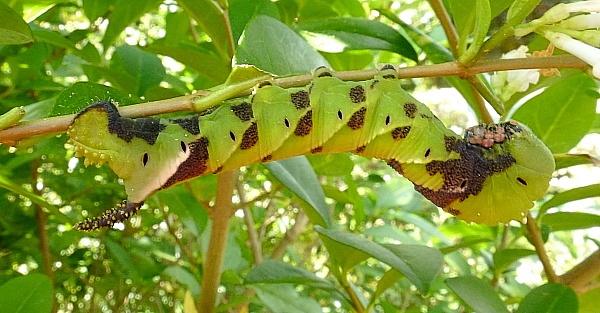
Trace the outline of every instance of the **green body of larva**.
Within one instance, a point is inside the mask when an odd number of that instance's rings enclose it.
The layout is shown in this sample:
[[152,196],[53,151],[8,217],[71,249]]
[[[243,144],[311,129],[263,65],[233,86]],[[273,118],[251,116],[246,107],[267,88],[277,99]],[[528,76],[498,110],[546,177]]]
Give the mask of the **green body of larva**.
[[134,214],[144,201],[157,191],[198,176],[215,173],[258,162],[267,162],[304,154],[348,152],[382,159],[415,184],[415,188],[437,205],[464,220],[493,225],[523,218],[533,202],[545,194],[554,166],[553,156],[538,138],[514,122],[479,126],[469,129],[465,140],[449,130],[423,105],[402,89],[393,69],[385,67],[375,79],[359,82],[344,82],[334,77],[324,68],[316,69],[314,81],[307,88],[285,89],[263,83],[249,101],[223,104],[207,114],[176,120],[143,118],[131,119],[121,117],[111,101],[96,102],[78,114],[68,132],[78,156],[86,156],[86,164],[108,162],[113,170],[124,182],[128,198],[118,209],[109,210],[103,215],[76,225],[78,229],[89,230],[113,224]]

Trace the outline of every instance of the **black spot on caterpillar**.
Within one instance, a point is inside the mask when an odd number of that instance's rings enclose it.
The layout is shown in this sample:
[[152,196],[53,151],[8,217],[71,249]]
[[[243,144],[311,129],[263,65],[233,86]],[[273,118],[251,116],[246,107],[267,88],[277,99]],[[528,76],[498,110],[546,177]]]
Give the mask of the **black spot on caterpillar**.
[[[287,90],[270,84],[261,84],[251,99],[237,104],[227,103],[194,117],[174,120],[145,118],[133,119],[121,117],[115,105],[109,101],[98,102],[81,111],[67,130],[77,155],[86,157],[86,164],[107,162],[124,181],[128,196],[127,202],[97,218],[78,224],[79,229],[87,230],[111,226],[115,222],[124,220],[138,211],[140,204],[157,191],[198,176],[229,170],[248,164],[282,159],[303,154],[350,152],[385,160],[392,168],[415,184],[415,189],[448,212],[466,221],[493,225],[523,218],[533,202],[545,194],[554,166],[553,156],[539,139],[524,127],[514,121],[468,128],[463,139],[445,127],[428,108],[402,89],[393,67],[385,67],[375,79],[359,82],[344,82],[332,76],[329,70],[322,68],[315,70],[313,82],[307,87]],[[129,158],[118,152],[127,150]]]

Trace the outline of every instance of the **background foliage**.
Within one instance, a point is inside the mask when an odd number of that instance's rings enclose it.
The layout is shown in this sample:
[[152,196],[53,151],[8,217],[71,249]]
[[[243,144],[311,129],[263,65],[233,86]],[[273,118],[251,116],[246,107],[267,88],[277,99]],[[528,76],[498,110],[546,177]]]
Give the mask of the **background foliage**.
[[[597,276],[600,267],[597,202],[599,193],[597,161],[599,120],[596,113],[597,82],[577,69],[561,69],[561,76],[546,77],[498,105],[488,83],[489,76],[474,74],[493,71],[501,54],[524,43],[530,51],[547,49],[548,41],[535,33],[523,38],[497,36],[505,28],[542,15],[553,3],[535,1],[425,1],[295,0],[167,1],[83,0],[1,0],[0,9],[0,114],[0,130],[17,122],[26,113],[21,125],[44,128],[44,117],[71,114],[95,101],[112,98],[122,105],[171,99],[164,111],[191,98],[184,96],[225,83],[233,64],[250,64],[280,76],[302,75],[323,64],[339,71],[374,69],[377,63],[399,64],[417,69],[407,74],[406,88],[418,91],[417,98],[434,98],[436,113],[449,126],[460,132],[471,121],[513,117],[530,126],[555,154],[558,169],[547,197],[538,203],[529,222],[491,227],[461,223],[414,192],[412,185],[382,163],[345,154],[303,157],[264,165],[250,165],[222,180],[211,174],[157,193],[133,221],[115,229],[86,233],[74,230],[71,225],[89,215],[96,215],[125,198],[124,190],[108,166],[86,168],[73,156],[64,133],[26,134],[19,142],[9,142],[7,132],[0,132],[0,141],[17,146],[0,145],[0,312],[213,312],[593,312],[600,304]],[[542,68],[562,67],[585,68],[585,64],[569,56],[548,59]],[[234,191],[232,208],[227,211],[218,197]],[[428,67],[421,66],[457,60],[464,66]],[[452,86],[460,93],[420,93]],[[493,105],[497,112],[483,106],[480,93]],[[455,28],[441,28],[448,20],[450,14]],[[464,102],[470,110],[457,112],[455,108]],[[437,107],[446,96],[458,99]],[[224,262],[219,265],[219,253],[224,253]],[[481,72],[467,72],[471,66]]]

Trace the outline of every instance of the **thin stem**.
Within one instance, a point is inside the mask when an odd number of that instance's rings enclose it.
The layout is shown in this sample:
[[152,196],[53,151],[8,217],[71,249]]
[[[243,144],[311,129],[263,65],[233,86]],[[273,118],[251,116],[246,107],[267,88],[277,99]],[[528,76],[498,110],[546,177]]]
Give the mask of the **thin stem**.
[[529,211],[527,218],[527,224],[526,224],[529,235],[530,241],[534,246],[542,264],[547,277],[549,282],[559,282],[559,278],[556,274],[551,264],[545,249],[544,244],[539,227],[538,228],[537,222]]
[[237,193],[241,203],[245,203],[241,207],[244,213],[244,221],[246,225],[248,234],[248,238],[250,245],[251,250],[254,258],[254,264],[257,265],[263,262],[262,247],[261,243],[258,237],[252,213],[249,208],[249,204],[246,203],[246,199],[244,191],[242,185],[239,180],[236,184]]
[[457,31],[443,3],[443,1],[439,0],[430,0],[429,3],[439,20],[443,28],[449,43],[449,45],[455,59],[459,59],[458,50],[458,43],[459,39]]
[[238,175],[238,170],[231,170],[219,174],[217,188],[215,207],[210,210],[209,215],[212,221],[212,225],[209,246],[203,266],[202,288],[199,300],[197,305],[199,312],[211,313],[215,312],[215,307],[217,295],[217,290],[220,284],[221,272],[224,260],[225,251],[229,229],[229,222],[235,211],[232,201],[233,192]]
[[285,236],[274,250],[271,256],[271,259],[279,259],[285,252],[287,247],[295,241],[298,237],[304,228],[305,228],[309,221],[308,216],[301,209],[296,215],[295,220],[295,224],[288,230],[286,232]]
[[596,250],[595,252],[580,263],[564,274],[558,277],[560,282],[567,285],[575,290],[579,295],[594,288],[599,286],[597,283],[590,284],[600,273],[600,250]]

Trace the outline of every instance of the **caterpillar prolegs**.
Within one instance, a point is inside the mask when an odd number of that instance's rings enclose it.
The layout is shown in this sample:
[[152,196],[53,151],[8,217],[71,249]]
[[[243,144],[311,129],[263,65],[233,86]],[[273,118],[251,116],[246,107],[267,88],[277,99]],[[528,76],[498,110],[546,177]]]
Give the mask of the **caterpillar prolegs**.
[[344,82],[334,77],[327,68],[315,70],[313,82],[305,88],[285,89],[266,83],[259,85],[248,101],[227,102],[205,114],[182,119],[127,118],[121,117],[116,106],[110,100],[96,103],[80,111],[67,132],[78,156],[86,156],[85,165],[108,162],[112,170],[123,180],[129,198],[120,206],[76,225],[79,230],[92,230],[124,220],[135,214],[144,201],[157,191],[198,176],[225,171],[256,162],[267,162],[304,154],[351,152],[363,156],[384,159],[395,170],[414,183],[417,190],[434,203],[462,220],[493,225],[523,218],[535,200],[544,196],[555,165],[552,154],[535,135],[515,122],[476,126],[468,129],[463,139],[446,128],[429,109],[401,88],[395,70],[388,65],[374,79],[360,82]]

